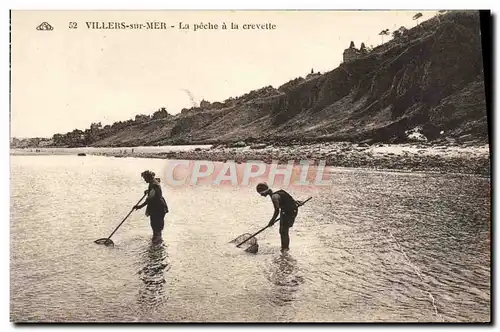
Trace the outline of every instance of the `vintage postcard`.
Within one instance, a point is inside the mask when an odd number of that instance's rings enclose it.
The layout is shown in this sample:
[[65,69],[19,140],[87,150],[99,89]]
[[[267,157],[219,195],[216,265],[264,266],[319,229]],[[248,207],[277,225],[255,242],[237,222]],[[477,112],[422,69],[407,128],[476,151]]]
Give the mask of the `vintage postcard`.
[[87,322],[212,323],[216,322],[445,323],[491,323],[491,189],[488,121],[490,102],[490,13],[486,11],[335,11],[331,10],[235,11],[49,11],[11,10],[10,38],[11,94],[10,125],[10,320],[16,323]]

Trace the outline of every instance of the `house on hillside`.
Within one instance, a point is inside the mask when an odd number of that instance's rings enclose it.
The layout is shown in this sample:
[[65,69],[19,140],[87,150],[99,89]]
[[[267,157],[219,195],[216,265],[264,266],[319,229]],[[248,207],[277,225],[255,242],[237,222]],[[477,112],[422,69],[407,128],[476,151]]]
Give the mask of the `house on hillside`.
[[343,53],[343,62],[349,62],[360,58],[365,56],[368,52],[364,43],[361,43],[361,45],[360,49],[357,49],[353,41],[351,41],[349,48],[345,49]]

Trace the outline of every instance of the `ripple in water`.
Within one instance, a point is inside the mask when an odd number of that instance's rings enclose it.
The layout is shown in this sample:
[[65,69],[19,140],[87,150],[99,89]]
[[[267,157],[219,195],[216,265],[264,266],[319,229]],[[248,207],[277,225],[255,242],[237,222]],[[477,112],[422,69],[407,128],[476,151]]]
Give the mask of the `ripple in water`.
[[144,251],[140,253],[141,261],[140,263],[143,267],[137,272],[144,286],[139,289],[138,299],[138,303],[141,309],[146,310],[156,308],[160,306],[166,301],[165,284],[166,283],[165,274],[169,270],[170,266],[167,260],[167,251],[165,245],[162,243],[157,245],[152,244]]
[[278,228],[272,227],[258,235],[258,254],[248,254],[228,242],[241,234],[254,232],[266,225],[272,212],[271,202],[257,195],[252,187],[206,187],[164,188],[171,211],[165,219],[164,245],[152,246],[149,221],[142,212],[134,212],[113,237],[114,249],[96,245],[93,241],[108,235],[143,193],[145,186],[139,175],[145,169],[154,169],[159,175],[166,164],[163,160],[60,156],[12,156],[11,161],[11,211],[10,308],[11,320],[18,322],[362,322],[480,322],[490,321],[490,180],[486,178],[454,175],[371,172],[354,170],[334,170],[332,186],[318,189],[289,190],[298,199],[313,196],[312,200],[301,208],[291,234],[291,251],[281,254]]

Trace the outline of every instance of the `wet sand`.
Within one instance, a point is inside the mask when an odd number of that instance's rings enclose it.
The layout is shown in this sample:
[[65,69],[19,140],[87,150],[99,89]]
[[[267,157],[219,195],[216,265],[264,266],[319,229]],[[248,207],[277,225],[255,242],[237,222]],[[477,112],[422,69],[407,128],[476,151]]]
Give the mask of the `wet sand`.
[[306,145],[292,145],[285,146],[259,145],[240,147],[214,146],[209,149],[194,149],[186,151],[164,152],[97,152],[91,154],[115,157],[157,158],[162,159],[226,161],[230,160],[240,163],[252,160],[262,161],[268,163],[277,161],[281,164],[293,160],[297,162],[301,160],[313,161],[317,164],[321,161],[325,161],[327,166],[412,171],[490,175],[489,145],[454,145],[450,146],[423,144],[378,144],[372,145],[341,142],[339,143],[318,143]]

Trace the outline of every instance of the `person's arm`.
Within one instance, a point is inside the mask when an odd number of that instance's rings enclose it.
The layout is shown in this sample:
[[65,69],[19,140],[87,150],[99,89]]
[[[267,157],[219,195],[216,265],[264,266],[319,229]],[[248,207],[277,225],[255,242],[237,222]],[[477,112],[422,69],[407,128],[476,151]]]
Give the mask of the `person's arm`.
[[142,209],[143,207],[147,205],[148,201],[147,198],[142,204],[134,206],[134,209],[139,210],[137,209]]
[[154,189],[146,189],[144,193],[148,195],[146,198],[146,200],[141,204],[136,205],[135,204],[134,209],[137,209],[135,210],[141,209],[148,204],[148,200],[149,202],[153,196],[154,198],[155,192],[154,194]]
[[271,197],[274,207],[274,213],[271,219],[268,224],[268,227],[272,226],[275,222],[276,219],[279,214],[279,198],[280,196],[276,194],[273,194]]

